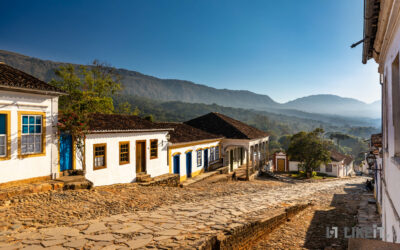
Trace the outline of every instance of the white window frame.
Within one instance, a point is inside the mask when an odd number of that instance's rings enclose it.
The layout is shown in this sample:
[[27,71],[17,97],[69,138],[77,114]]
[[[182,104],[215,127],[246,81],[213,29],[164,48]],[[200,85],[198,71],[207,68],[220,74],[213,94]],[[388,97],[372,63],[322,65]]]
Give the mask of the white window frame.
[[202,166],[202,150],[198,150],[196,151],[197,153],[197,165],[198,167]]

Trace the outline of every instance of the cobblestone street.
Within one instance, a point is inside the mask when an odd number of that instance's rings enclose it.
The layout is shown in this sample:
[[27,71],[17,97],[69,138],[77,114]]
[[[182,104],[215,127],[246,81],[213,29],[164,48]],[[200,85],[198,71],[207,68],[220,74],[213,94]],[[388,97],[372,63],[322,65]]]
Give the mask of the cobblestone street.
[[[253,219],[294,204],[308,202],[337,206],[331,202],[333,194],[344,194],[343,188],[354,188],[354,184],[364,183],[363,177],[320,182],[289,184],[263,179],[250,182],[224,182],[220,183],[202,182],[187,188],[142,187],[135,184],[100,187],[90,191],[79,191],[53,192],[17,197],[9,203],[7,201],[0,209],[0,216],[4,219],[1,225],[3,229],[0,233],[0,249],[14,249],[27,247],[39,249],[43,248],[58,249],[66,248],[73,249],[124,249],[145,247],[181,248],[179,247],[195,248],[203,244],[212,236],[234,227],[245,224]],[[342,208],[346,209],[347,205],[343,201]],[[261,241],[260,246],[267,243]]]

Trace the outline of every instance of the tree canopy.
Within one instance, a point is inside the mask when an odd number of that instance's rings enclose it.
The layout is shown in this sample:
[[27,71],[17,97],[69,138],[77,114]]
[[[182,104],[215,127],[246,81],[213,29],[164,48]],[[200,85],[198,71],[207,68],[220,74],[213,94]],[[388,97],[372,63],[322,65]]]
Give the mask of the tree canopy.
[[322,138],[323,133],[323,129],[318,128],[311,132],[300,132],[292,136],[290,142],[287,153],[291,160],[295,160],[300,162],[300,166],[304,169],[308,177],[310,177],[312,172],[322,164],[326,164],[330,162],[330,151],[328,150],[330,142]]

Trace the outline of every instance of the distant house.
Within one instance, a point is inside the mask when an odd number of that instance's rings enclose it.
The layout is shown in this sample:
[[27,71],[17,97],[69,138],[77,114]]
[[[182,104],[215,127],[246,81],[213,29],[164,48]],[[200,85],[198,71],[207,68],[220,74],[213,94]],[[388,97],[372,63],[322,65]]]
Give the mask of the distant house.
[[[330,153],[330,158],[331,162],[327,164],[323,164],[315,170],[316,172],[321,173],[328,174],[326,175],[337,177],[345,177],[354,174],[354,169],[353,167],[354,161],[352,157],[348,155],[342,154],[336,151],[332,150]],[[299,171],[299,162],[295,161],[290,161],[289,164],[289,171]]]
[[290,171],[289,168],[289,162],[286,153],[282,152],[275,152],[273,156],[273,171],[278,172],[285,172]]
[[[75,169],[80,169],[85,170],[85,176],[88,180],[92,181],[95,186],[134,182],[138,176],[148,175],[154,177],[169,173],[169,168],[167,162],[168,142],[167,135],[174,128],[167,128],[143,119],[137,116],[110,114],[93,114],[90,120],[89,131],[84,142],[85,148],[83,157],[79,155],[79,152],[75,152]],[[85,166],[81,163],[83,162],[79,159],[83,159]]]
[[343,177],[348,176],[354,173],[353,165],[354,161],[352,157],[348,155],[342,154],[336,151],[331,150],[330,154],[331,162],[325,165],[321,165],[319,169],[316,170],[317,172],[324,173],[331,176],[339,177]]
[[258,167],[264,162],[267,157],[268,142],[269,138],[268,134],[258,129],[244,123],[219,113],[213,112],[185,122],[188,125],[225,138],[222,139],[221,155],[223,158],[223,165],[228,166],[230,171],[232,171],[242,165],[248,164],[252,167]]
[[60,90],[30,75],[0,62],[0,183],[23,180],[26,181],[32,181],[49,179],[53,177],[59,172],[58,165],[58,144],[57,135],[58,107],[58,96],[65,94]]
[[209,166],[220,162],[220,144],[222,140],[222,137],[201,130],[182,123],[158,123],[167,128],[173,128],[174,130],[170,132],[170,137],[168,145],[168,157],[169,173],[180,174],[180,180],[183,181],[187,179],[198,175],[207,170]]

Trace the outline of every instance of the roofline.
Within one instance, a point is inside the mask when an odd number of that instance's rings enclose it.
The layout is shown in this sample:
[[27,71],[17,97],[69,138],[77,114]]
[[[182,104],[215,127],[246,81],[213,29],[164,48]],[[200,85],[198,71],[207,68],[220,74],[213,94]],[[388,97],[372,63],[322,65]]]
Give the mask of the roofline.
[[59,96],[63,96],[68,95],[67,93],[63,92],[54,91],[50,91],[34,89],[26,88],[14,87],[10,86],[0,85],[0,90],[11,91],[29,93],[40,94],[44,95]]
[[378,16],[374,16],[374,6],[380,1],[378,0],[364,0],[364,16],[363,37],[363,42],[362,63],[366,64],[368,60],[372,58],[374,56],[369,53],[374,50],[374,44],[377,31],[377,29],[374,31],[372,27],[373,26],[373,22],[377,20],[379,17],[379,11],[377,15]]
[[219,141],[225,138],[222,137],[220,138],[210,139],[198,140],[194,141],[180,142],[176,143],[170,142],[168,143],[172,146],[170,146],[171,149],[184,147],[188,146],[201,144],[215,142],[215,141]]
[[92,130],[88,131],[88,134],[98,134],[115,133],[121,133],[138,132],[157,132],[168,131],[172,131],[175,129],[171,128],[166,128],[164,129],[137,129],[119,130]]

